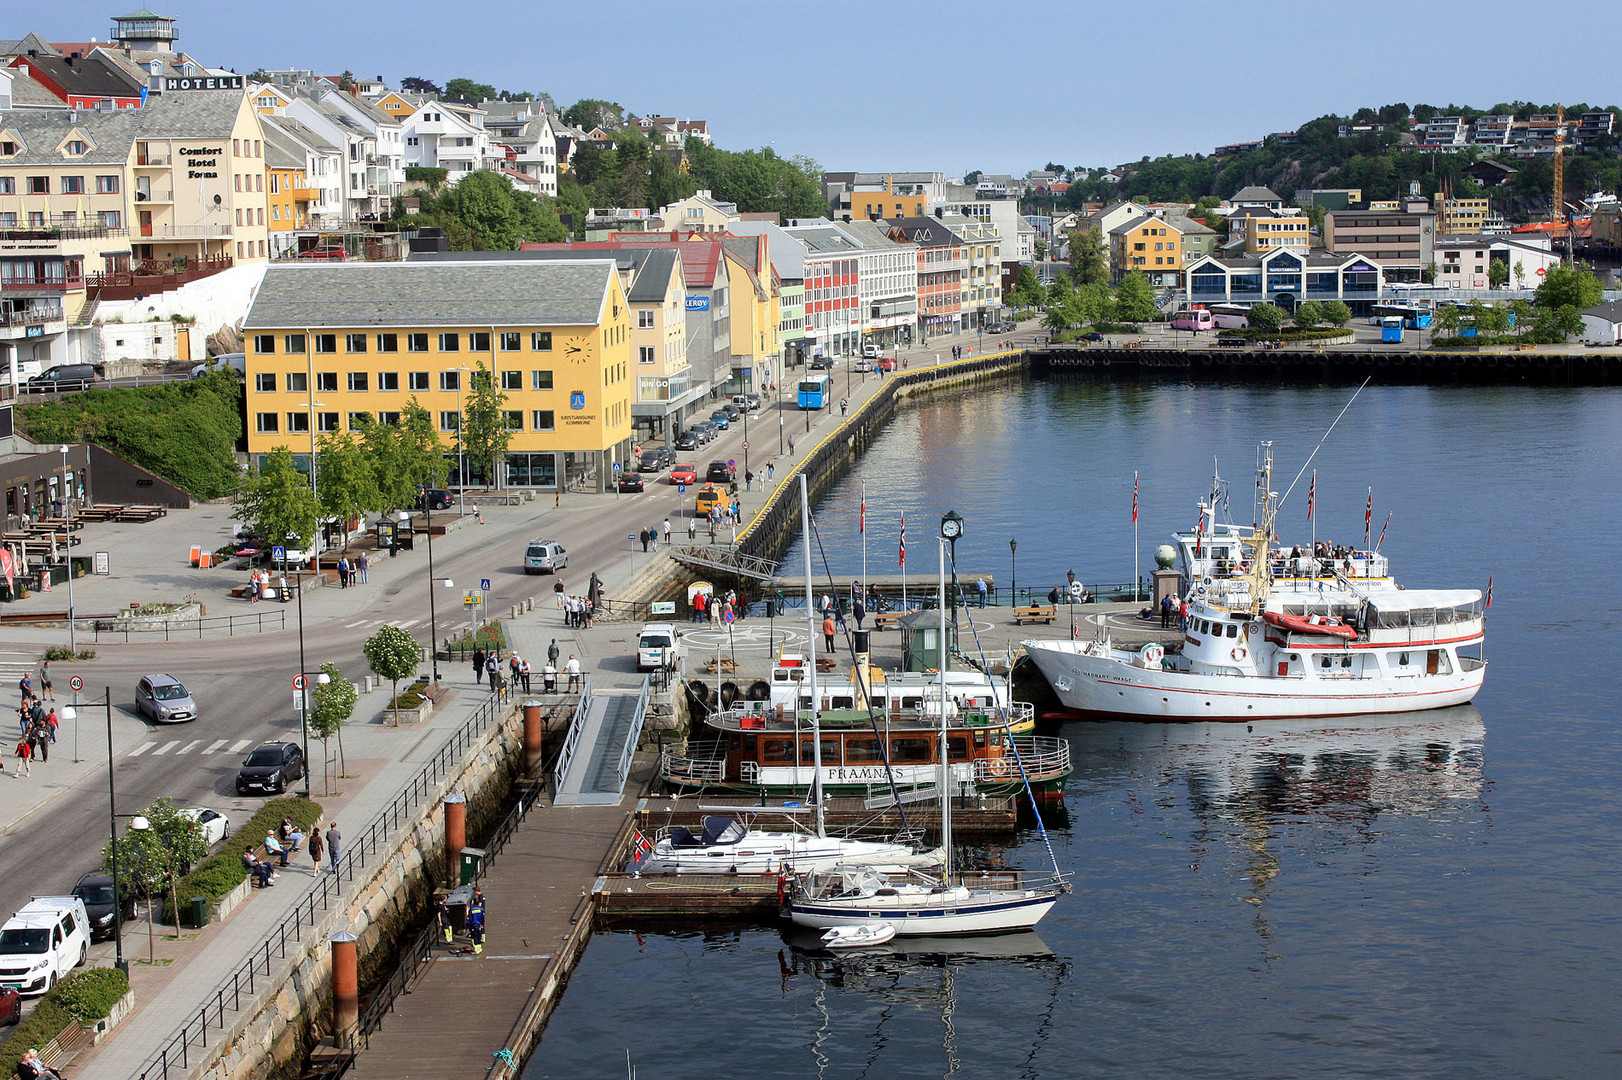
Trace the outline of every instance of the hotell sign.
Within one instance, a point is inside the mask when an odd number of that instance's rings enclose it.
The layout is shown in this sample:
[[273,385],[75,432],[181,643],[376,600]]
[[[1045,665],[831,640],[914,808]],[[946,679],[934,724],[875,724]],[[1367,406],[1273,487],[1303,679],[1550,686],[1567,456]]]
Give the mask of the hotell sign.
[[233,90],[240,91],[245,88],[245,77],[238,75],[187,77],[164,77],[163,91],[204,91]]

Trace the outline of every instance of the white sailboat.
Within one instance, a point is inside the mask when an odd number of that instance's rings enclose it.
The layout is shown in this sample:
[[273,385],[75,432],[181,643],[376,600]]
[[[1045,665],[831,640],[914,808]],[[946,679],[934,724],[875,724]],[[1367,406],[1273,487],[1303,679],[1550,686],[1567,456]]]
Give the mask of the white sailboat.
[[[903,879],[880,871],[869,865],[849,864],[797,877],[784,909],[796,925],[827,930],[885,925],[901,936],[988,934],[1030,929],[1048,913],[1068,886],[1059,876],[1034,888],[990,889],[951,883],[951,779],[945,747],[949,723],[943,706],[941,713],[941,772],[939,780],[944,868],[939,880],[915,873]],[[945,544],[941,540],[940,597],[943,687],[946,650]]]

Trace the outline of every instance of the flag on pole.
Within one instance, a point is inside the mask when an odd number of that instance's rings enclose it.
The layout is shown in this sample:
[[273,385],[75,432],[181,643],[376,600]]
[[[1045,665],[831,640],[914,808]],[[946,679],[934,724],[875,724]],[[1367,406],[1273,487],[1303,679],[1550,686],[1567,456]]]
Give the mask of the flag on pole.
[[1383,544],[1386,534],[1387,529],[1391,520],[1392,513],[1388,512],[1388,516],[1384,524],[1383,524],[1379,542],[1376,546],[1376,550]]
[[1138,506],[1139,486],[1138,475],[1135,471],[1134,478],[1134,489],[1132,507],[1132,521],[1135,525],[1138,520]]
[[903,512],[901,516],[901,521],[899,545],[898,558],[898,565],[904,569],[906,552],[905,547],[905,517]]
[[1315,483],[1316,477],[1314,471],[1309,487],[1309,492],[1307,502],[1307,519],[1312,521],[1315,505]]
[[865,493],[862,497],[860,505],[859,530],[859,534],[865,534]]
[[1484,610],[1490,610],[1492,605],[1493,591],[1493,577],[1490,575],[1485,597]]
[[1195,553],[1196,557],[1200,556],[1202,552],[1203,512],[1202,510],[1196,524],[1196,540]]
[[1365,514],[1365,548],[1369,544],[1371,536],[1372,506],[1372,486],[1368,490],[1368,499]]

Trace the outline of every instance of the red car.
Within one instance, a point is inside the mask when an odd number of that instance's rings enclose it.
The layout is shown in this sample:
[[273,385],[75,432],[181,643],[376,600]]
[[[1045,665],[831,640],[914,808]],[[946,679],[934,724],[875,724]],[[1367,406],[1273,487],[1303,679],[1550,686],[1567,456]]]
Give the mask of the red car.
[[305,259],[330,259],[341,260],[347,257],[347,253],[342,244],[323,244],[298,254],[298,258]]
[[897,366],[896,357],[890,356],[888,357],[880,357],[874,362],[876,370],[887,372],[893,372]]
[[674,485],[690,485],[696,483],[697,476],[695,466],[690,463],[673,465],[670,474],[670,482]]

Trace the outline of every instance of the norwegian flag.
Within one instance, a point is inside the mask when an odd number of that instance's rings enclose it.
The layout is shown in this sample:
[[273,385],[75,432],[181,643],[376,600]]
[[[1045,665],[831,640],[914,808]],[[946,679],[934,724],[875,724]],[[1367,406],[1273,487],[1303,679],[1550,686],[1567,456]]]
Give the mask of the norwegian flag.
[[1485,597],[1484,610],[1490,610],[1492,605],[1493,593],[1493,577],[1490,575]]
[[859,534],[865,534],[865,494],[860,502],[859,530]]
[[1314,512],[1315,504],[1315,483],[1316,477],[1314,471],[1309,487],[1309,492],[1307,502],[1307,520],[1311,521]]
[[1368,490],[1368,499],[1365,514],[1365,547],[1368,546],[1371,536],[1372,506],[1372,486]]
[[1138,520],[1138,510],[1139,484],[1138,475],[1135,471],[1134,478],[1134,489],[1132,507],[1132,521],[1135,525]]
[[1380,535],[1379,543],[1376,545],[1376,549],[1382,545],[1386,536],[1386,532],[1392,517],[1392,513],[1388,512],[1388,516],[1382,527],[1382,531]]
[[904,511],[901,516],[901,518],[898,558],[898,565],[904,569],[906,552],[905,543],[906,536]]
[[633,856],[632,860],[633,866],[638,865],[654,851],[654,843],[638,829],[634,832],[633,845]]

